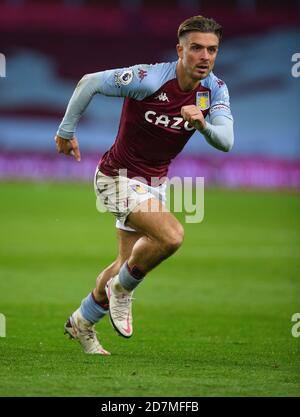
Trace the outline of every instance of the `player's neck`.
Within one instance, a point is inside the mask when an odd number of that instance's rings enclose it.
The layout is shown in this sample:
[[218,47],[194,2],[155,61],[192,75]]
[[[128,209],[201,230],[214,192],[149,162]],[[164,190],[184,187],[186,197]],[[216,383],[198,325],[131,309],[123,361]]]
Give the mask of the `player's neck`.
[[182,91],[191,91],[198,87],[198,86],[200,82],[199,80],[192,79],[188,77],[184,70],[183,66],[180,60],[179,60],[176,67],[176,75],[179,86]]

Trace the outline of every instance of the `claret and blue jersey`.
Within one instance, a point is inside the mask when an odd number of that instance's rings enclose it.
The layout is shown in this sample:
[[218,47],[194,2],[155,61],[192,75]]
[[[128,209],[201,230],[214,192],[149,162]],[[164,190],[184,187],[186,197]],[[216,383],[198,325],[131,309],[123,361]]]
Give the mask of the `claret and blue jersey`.
[[181,113],[182,106],[191,105],[197,105],[202,111],[204,116],[209,115],[211,120],[216,116],[222,115],[232,119],[230,108],[228,91],[224,82],[211,73],[206,79],[202,80],[197,88],[187,92],[180,89],[176,76],[176,62],[150,65],[138,65],[128,68],[105,71],[101,73],[101,92],[108,96],[118,96],[125,97],[117,137],[115,142],[109,151],[105,153],[100,163],[100,170],[110,176],[116,175],[119,169],[126,168],[128,177],[141,176],[150,183],[152,177],[159,178],[167,175],[169,163],[183,148],[195,130],[188,122],[183,120]]
[[118,175],[120,169],[126,169],[128,177],[143,177],[150,184],[152,179],[166,176],[171,162],[183,148],[196,129],[181,117],[181,107],[188,105],[196,105],[203,113],[204,117],[209,116],[211,123],[216,116],[223,116],[232,120],[230,108],[228,91],[224,82],[211,73],[192,91],[182,91],[176,77],[176,69],[177,61],[169,63],[160,63],[152,65],[136,65],[132,67],[104,71],[84,76],[78,85],[70,101],[64,118],[58,130],[58,135],[66,139],[71,139],[74,135],[77,122],[95,93],[99,93],[107,96],[124,97],[124,101],[118,133],[115,141],[111,148],[105,153],[99,164],[100,170],[108,176]]

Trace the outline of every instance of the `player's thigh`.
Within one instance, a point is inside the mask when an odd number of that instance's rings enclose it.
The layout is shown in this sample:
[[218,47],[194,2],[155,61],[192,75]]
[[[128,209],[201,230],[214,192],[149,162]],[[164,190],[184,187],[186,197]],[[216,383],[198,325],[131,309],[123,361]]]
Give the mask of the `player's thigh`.
[[122,265],[130,256],[133,248],[133,247],[139,238],[140,239],[143,235],[143,234],[139,232],[135,232],[123,230],[121,229],[117,229],[118,243],[119,249],[119,253],[118,257]]
[[181,224],[172,213],[170,213],[162,202],[154,198],[152,198],[139,204],[127,217],[126,225],[128,225],[138,231],[142,234],[154,239],[161,241],[176,242],[181,243],[184,235],[184,231]]

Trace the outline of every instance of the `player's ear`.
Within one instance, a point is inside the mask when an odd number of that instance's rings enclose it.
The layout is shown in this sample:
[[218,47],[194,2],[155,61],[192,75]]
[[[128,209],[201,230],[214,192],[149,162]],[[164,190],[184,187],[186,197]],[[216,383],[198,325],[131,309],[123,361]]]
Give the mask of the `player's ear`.
[[183,57],[183,46],[181,44],[177,44],[176,47],[177,52],[178,56],[178,57],[182,59]]

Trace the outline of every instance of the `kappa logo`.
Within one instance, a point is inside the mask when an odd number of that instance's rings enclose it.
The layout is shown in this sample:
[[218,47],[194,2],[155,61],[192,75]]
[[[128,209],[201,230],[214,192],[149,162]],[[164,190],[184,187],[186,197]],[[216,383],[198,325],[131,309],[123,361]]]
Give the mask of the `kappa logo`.
[[169,100],[166,93],[162,92],[161,91],[161,95],[160,93],[159,95],[155,97],[155,99],[159,99],[161,101],[165,102],[165,101],[169,102]]
[[223,86],[224,85],[224,81],[220,79],[217,79],[216,81],[219,87],[219,88]]
[[138,70],[138,78],[140,79],[140,83],[147,75],[147,71],[140,68]]

